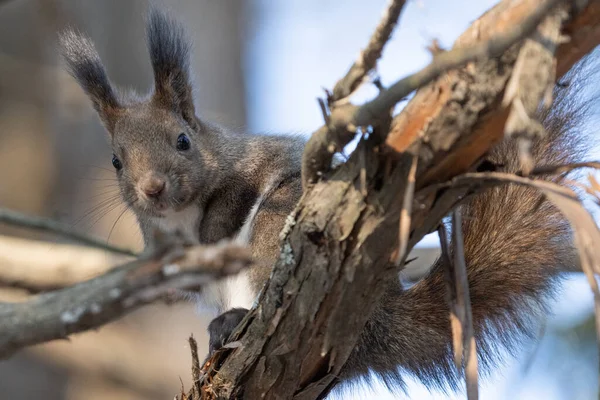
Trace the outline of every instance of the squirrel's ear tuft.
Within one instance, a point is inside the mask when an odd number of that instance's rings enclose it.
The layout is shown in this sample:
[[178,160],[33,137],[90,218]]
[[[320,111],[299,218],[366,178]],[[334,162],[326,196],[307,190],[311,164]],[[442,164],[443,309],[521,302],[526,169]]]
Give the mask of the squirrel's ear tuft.
[[147,26],[147,34],[148,46],[154,75],[155,89],[153,100],[162,106],[181,114],[184,119],[193,127],[196,123],[192,87],[189,70],[189,61],[191,47],[182,26],[163,12],[153,7],[150,10]]
[[87,37],[76,33],[72,30],[65,30],[59,37],[61,52],[64,59],[67,65],[68,72],[74,77],[82,88],[91,99],[95,108],[107,130],[112,135],[115,123],[122,109],[121,105],[114,90],[111,85],[99,55],[92,41]]

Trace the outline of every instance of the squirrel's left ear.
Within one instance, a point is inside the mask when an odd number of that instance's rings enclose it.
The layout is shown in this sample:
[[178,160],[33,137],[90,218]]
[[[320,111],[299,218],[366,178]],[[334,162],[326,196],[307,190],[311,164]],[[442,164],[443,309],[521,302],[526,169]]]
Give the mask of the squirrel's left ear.
[[165,107],[179,114],[193,127],[197,125],[193,97],[193,91],[189,69],[189,62],[191,46],[181,25],[162,12],[153,7],[150,11],[147,26],[147,40],[154,76],[155,86],[153,100],[160,106]]
[[59,37],[62,55],[66,63],[67,68],[69,72],[77,81],[90,98],[100,118],[110,135],[113,135],[115,125],[124,108],[120,101],[107,76],[105,69],[98,53],[92,41],[86,36],[76,33],[70,29],[63,32]]

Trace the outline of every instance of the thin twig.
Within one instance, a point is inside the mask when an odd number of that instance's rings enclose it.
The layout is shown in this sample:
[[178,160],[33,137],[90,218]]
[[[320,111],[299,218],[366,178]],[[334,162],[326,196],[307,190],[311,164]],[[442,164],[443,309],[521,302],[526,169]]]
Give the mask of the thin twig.
[[331,101],[336,102],[349,96],[357,89],[367,76],[371,70],[375,69],[378,60],[381,56],[384,48],[386,44],[390,39],[406,1],[404,0],[390,0],[389,4],[384,14],[365,48],[343,78],[342,78],[335,84]]
[[50,219],[38,217],[34,217],[6,209],[0,209],[0,223],[26,228],[39,231],[53,233],[58,235],[88,246],[109,251],[115,253],[132,256],[136,255],[133,251],[113,246],[105,242],[76,232],[69,226]]
[[329,116],[327,107],[325,101],[321,98],[317,98],[318,103],[321,110],[322,115],[324,122],[326,125],[329,124]]
[[401,210],[399,224],[399,238],[398,253],[395,262],[398,267],[404,258],[405,258],[410,234],[412,204],[414,196],[415,180],[418,158],[417,156],[413,156],[412,161],[407,179],[406,187],[404,192],[402,208]]
[[526,39],[519,51],[518,57],[505,90],[502,106],[511,110],[504,125],[504,136],[516,138],[519,151],[519,157],[522,169],[527,173],[534,167],[534,162],[531,152],[532,140],[546,135],[543,125],[532,116],[539,110],[540,104],[548,108],[552,101],[552,92],[556,79],[556,62],[554,55],[560,44],[564,39],[561,32],[563,24],[569,17],[568,9],[566,4],[562,4],[549,15],[539,26],[536,32]]
[[452,344],[455,366],[459,372],[462,367],[463,341],[463,331],[459,307],[457,303],[458,299],[457,292],[456,275],[454,271],[454,267],[449,249],[449,238],[445,224],[441,222],[438,228],[438,234],[441,246],[441,256],[444,262],[444,275],[447,291],[447,302],[449,307],[450,317],[449,315],[452,337]]
[[462,218],[459,210],[455,210],[452,215],[452,227],[454,250],[453,254],[454,258],[453,264],[454,268],[457,299],[457,303],[462,309],[462,319],[463,343],[465,366],[465,375],[467,391],[467,396],[469,400],[478,400],[478,372],[476,347],[473,328],[471,304],[470,300],[468,280],[464,255],[464,248],[462,228]]
[[[567,164],[559,165],[544,165],[535,167],[528,175],[540,175],[561,174],[569,172],[573,170],[583,168],[587,168],[600,169],[600,161],[591,161],[587,162],[583,162]],[[517,173],[517,175],[522,176],[526,175],[524,171]]]
[[[542,180],[535,180],[515,174],[500,172],[472,172],[459,175],[448,181],[434,184],[425,187],[416,192],[420,197],[442,189],[464,187],[493,186],[510,183],[528,186],[539,185],[567,196],[573,194],[568,188],[554,184],[550,182]],[[542,175],[546,175],[550,169],[546,169]],[[560,166],[555,170],[560,170]]]
[[201,395],[200,374],[201,369],[198,354],[198,349],[196,340],[194,339],[192,334],[188,340],[190,346],[192,359],[192,381],[196,391],[196,395],[199,400]]

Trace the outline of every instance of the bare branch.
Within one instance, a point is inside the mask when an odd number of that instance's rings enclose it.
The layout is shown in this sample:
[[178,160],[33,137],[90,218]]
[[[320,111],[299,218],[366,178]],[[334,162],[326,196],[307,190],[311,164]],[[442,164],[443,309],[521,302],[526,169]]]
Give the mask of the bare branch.
[[506,88],[502,104],[503,107],[511,107],[505,126],[505,136],[517,138],[522,168],[528,172],[535,166],[531,153],[532,140],[545,135],[545,131],[541,123],[534,119],[534,114],[539,111],[540,103],[547,108],[552,103],[552,93],[556,78],[556,63],[554,55],[561,41],[565,41],[561,31],[564,21],[569,17],[568,8],[563,4],[552,12],[550,16],[541,23],[537,30],[530,38],[526,39],[519,53],[514,70]]
[[222,243],[211,246],[197,246],[186,248],[171,245],[166,249],[157,249],[154,255],[133,261],[110,271],[101,276],[65,289],[42,294],[28,301],[20,303],[0,303],[0,358],[4,358],[23,347],[56,339],[64,338],[71,334],[95,328],[123,316],[142,305],[156,301],[176,289],[195,289],[222,276],[236,273],[250,263],[250,257],[246,249],[227,243]]
[[69,226],[50,219],[37,217],[33,217],[13,211],[5,209],[0,209],[0,223],[4,223],[9,225],[27,228],[39,231],[53,233],[58,235],[88,246],[109,251],[120,254],[133,256],[136,254],[129,250],[116,247],[105,242],[76,232]]
[[[518,52],[508,51],[497,61],[501,63],[503,69],[497,69],[493,61],[474,64],[460,71],[451,71],[438,79],[435,84],[419,90],[394,121],[392,128],[385,143],[397,152],[413,151],[419,142],[433,143],[428,154],[422,154],[422,161],[434,164],[420,180],[419,188],[434,182],[441,182],[465,172],[485,154],[490,147],[502,140],[508,112],[499,105],[505,86],[513,71],[512,61],[516,62]],[[596,0],[571,3],[570,20],[563,25],[562,33],[568,35],[572,40],[561,44],[556,52],[556,65],[557,77],[563,76],[578,61],[600,43],[600,3]],[[539,0],[520,0],[516,1],[503,1],[487,12],[466,30],[455,43],[454,48],[469,46],[479,41],[487,40],[500,32],[504,32],[540,6]],[[476,82],[495,88],[489,97],[470,86]],[[457,101],[464,105],[457,114],[456,106]]]
[[513,45],[531,34],[550,11],[554,7],[565,0],[547,0],[540,3],[538,7],[522,21],[515,23],[514,27],[506,33],[495,36],[486,41],[462,48],[458,48],[436,55],[430,64],[422,70],[399,81],[375,98],[358,109],[354,118],[355,125],[360,126],[367,125],[378,119],[381,114],[392,107],[403,98],[415,90],[426,85],[447,71],[464,65],[469,62],[489,58],[497,57]]
[[398,253],[395,259],[396,266],[399,266],[406,258],[410,233],[412,206],[414,196],[415,180],[418,158],[414,155],[407,179],[407,187],[404,194],[402,207],[400,215],[399,228],[399,238]]
[[526,186],[531,185],[542,186],[561,194],[569,196],[573,195],[572,191],[565,187],[541,180],[535,180],[514,174],[499,172],[481,172],[477,173],[466,173],[455,177],[449,181],[437,184],[427,186],[417,192],[417,196],[425,196],[444,188],[465,188],[474,189],[480,187],[491,187],[506,183],[512,183]]
[[349,104],[333,108],[331,113],[329,126],[323,127],[313,133],[306,146],[303,158],[303,182],[305,186],[315,182],[321,173],[328,170],[334,152],[342,148],[352,140],[357,127],[377,124],[394,106],[400,100],[415,90],[429,83],[446,71],[463,65],[471,61],[495,57],[501,54],[514,44],[531,34],[552,8],[565,0],[547,0],[542,2],[529,14],[505,33],[494,36],[485,41],[439,54],[435,56],[432,62],[422,70],[398,81],[388,89],[383,91],[374,99],[359,107]]
[[335,102],[351,95],[360,85],[364,80],[369,72],[375,69],[378,59],[381,57],[384,47],[390,39],[397,22],[405,4],[405,0],[390,0],[389,4],[382,18],[371,37],[367,46],[360,54],[358,58],[343,78],[335,84],[330,102]]
[[128,261],[131,257],[102,250],[74,245],[54,243],[41,241],[0,236],[0,287],[4,286],[25,289],[32,293],[60,289],[93,278],[104,273],[118,265]]
[[[567,164],[559,165],[544,165],[535,167],[530,173],[529,175],[539,175],[562,174],[567,173],[572,171],[576,169],[587,168],[600,169],[600,162],[596,161],[590,161],[588,162],[583,162]],[[518,175],[522,176],[525,175],[522,171]]]

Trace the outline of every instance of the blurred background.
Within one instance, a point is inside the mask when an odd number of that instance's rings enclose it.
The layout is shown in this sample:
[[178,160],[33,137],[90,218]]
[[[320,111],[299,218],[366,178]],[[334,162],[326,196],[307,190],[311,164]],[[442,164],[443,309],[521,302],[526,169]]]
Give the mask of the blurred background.
[[[64,26],[72,26],[91,35],[115,84],[143,91],[149,90],[152,76],[144,41],[144,15],[149,3],[144,0],[0,0],[0,206],[65,222],[77,230],[138,251],[142,244],[134,219],[119,201],[109,150],[101,125],[83,92],[61,68],[56,49],[56,35]],[[194,42],[193,65],[199,114],[228,127],[256,132],[284,132],[309,134],[322,123],[316,100],[341,77],[366,43],[385,6],[386,0],[284,0],[165,0],[160,2],[185,24]],[[149,306],[96,331],[73,336],[70,340],[36,346],[0,362],[0,399],[93,400],[118,399],[172,399],[182,383],[190,387],[190,360],[187,339],[191,332],[198,339],[201,355],[206,351],[205,327],[212,316],[197,314],[191,304]],[[571,275],[539,332],[541,343],[525,343],[519,355],[507,355],[505,365],[482,381],[481,399],[597,399],[598,383],[598,358],[590,289],[580,274]],[[423,66],[431,59],[425,48],[434,38],[447,48],[470,23],[496,2],[491,0],[421,0],[408,3],[399,28],[385,52],[379,70],[384,86]],[[381,385],[338,392],[332,398],[362,399],[366,398],[461,399],[465,396],[426,390],[421,384],[409,380],[407,392],[393,394]],[[410,273],[417,274],[437,256],[436,238],[428,238],[419,246],[419,262]],[[0,234],[53,241],[51,237],[0,226]],[[0,301],[15,301],[23,296],[18,291],[0,290]],[[374,89],[366,87],[357,95],[357,102],[374,95]],[[49,259],[57,245],[44,243],[40,251]],[[100,255],[110,262],[110,254]]]

